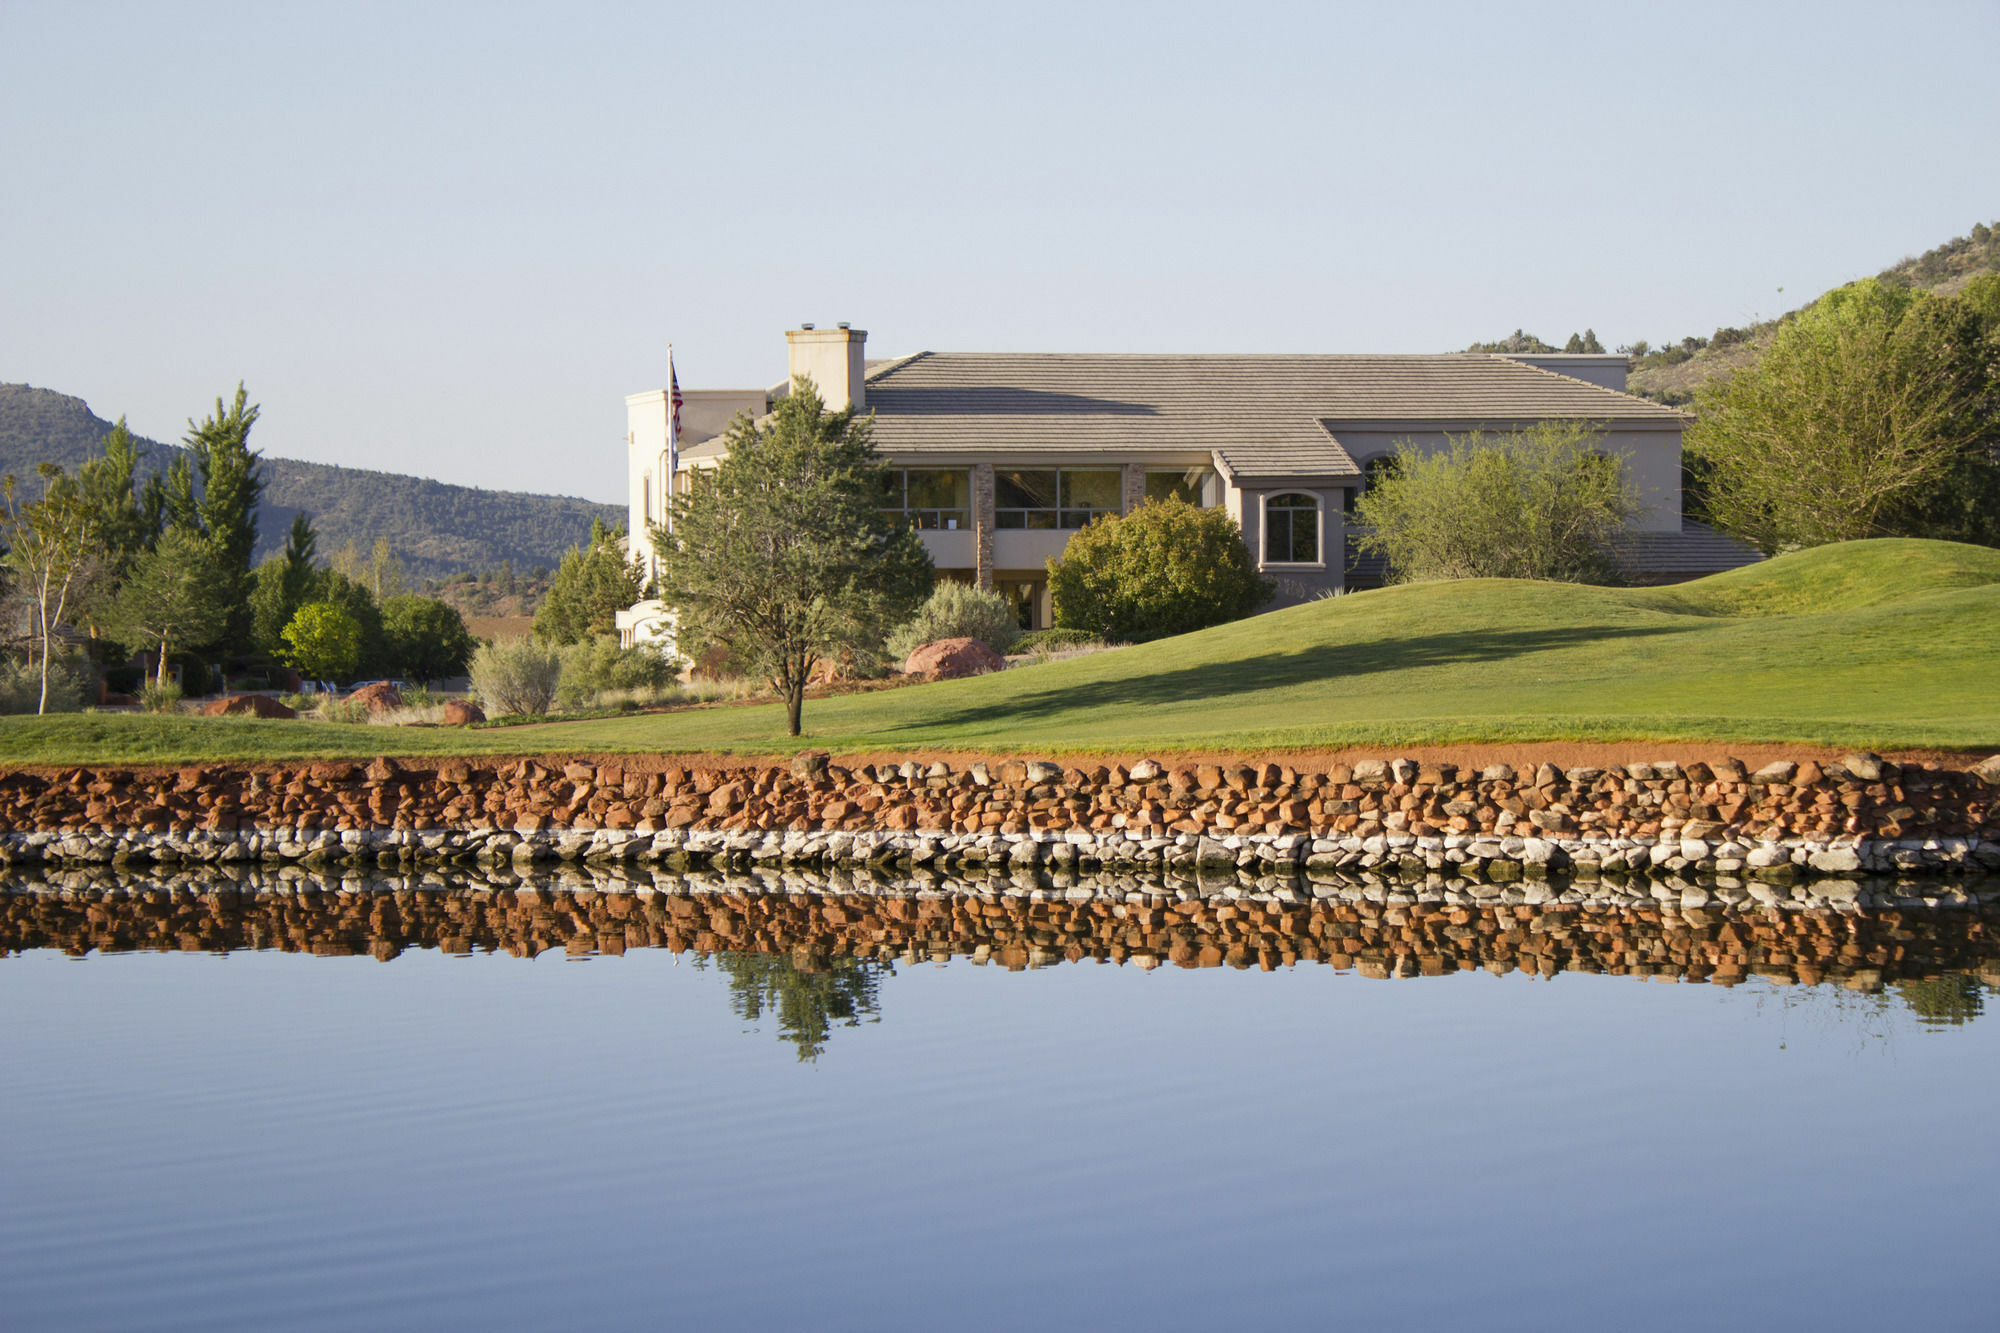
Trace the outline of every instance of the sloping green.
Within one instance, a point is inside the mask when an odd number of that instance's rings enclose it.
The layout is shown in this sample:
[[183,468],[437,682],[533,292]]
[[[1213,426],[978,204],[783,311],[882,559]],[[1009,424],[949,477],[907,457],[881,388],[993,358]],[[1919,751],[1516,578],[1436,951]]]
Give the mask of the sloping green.
[[1320,601],[1177,638],[966,680],[808,702],[802,740],[787,743],[779,707],[707,707],[662,715],[465,732],[341,727],[281,722],[93,716],[0,721],[0,761],[45,762],[439,752],[481,753],[718,750],[963,748],[1036,753],[1574,740],[1704,740],[2000,750],[2000,550],[1946,543],[1882,539],[1819,548],[1685,585],[1633,590],[1497,579],[1401,586]]

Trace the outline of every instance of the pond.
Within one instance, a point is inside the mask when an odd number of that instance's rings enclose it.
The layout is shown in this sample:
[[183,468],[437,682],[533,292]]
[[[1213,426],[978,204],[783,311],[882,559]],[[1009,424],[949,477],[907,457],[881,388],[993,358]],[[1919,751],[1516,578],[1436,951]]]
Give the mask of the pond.
[[1951,906],[1821,910],[1648,897],[1570,903],[1376,885],[1349,895],[1208,886],[687,875],[633,880],[575,869],[520,880],[320,879],[297,873],[1,876],[0,1306],[8,1329],[863,1327],[867,1328],[1394,1326],[1992,1328],[2000,1284],[1980,1242],[2000,1151],[1985,1124],[2000,1095],[2000,1021],[1983,1013],[2000,973],[2000,906],[1985,886],[1960,886]]

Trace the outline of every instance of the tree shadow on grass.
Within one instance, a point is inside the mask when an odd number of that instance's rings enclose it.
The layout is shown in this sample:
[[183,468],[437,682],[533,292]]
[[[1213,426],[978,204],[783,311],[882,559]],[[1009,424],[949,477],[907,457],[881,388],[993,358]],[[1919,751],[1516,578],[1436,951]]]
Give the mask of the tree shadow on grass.
[[1684,626],[1587,627],[1503,630],[1483,629],[1345,644],[1332,644],[1120,679],[1108,679],[1035,691],[1000,701],[930,714],[921,722],[881,729],[889,733],[1007,722],[1019,724],[1103,708],[1157,708],[1209,700],[1226,709],[1232,697],[1330,679],[1495,661],[1615,639],[1687,633]]

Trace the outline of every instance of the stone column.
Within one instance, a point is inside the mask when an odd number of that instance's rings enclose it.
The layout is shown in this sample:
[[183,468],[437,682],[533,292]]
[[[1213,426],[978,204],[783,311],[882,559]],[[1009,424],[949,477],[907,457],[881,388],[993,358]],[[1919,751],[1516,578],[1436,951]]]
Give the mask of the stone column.
[[971,479],[977,584],[981,589],[991,591],[994,586],[995,479],[992,464],[982,462],[972,466]]
[[1123,466],[1123,511],[1129,514],[1143,503],[1145,496],[1145,470],[1142,464],[1128,463]]

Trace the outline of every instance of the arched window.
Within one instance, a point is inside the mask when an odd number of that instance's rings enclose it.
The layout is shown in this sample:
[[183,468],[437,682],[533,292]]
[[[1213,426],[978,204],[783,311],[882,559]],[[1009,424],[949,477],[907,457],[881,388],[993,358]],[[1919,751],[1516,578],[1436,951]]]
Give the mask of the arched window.
[[1264,526],[1265,564],[1314,564],[1320,561],[1320,542],[1319,501],[1315,496],[1303,493],[1284,493],[1269,497],[1265,503]]

